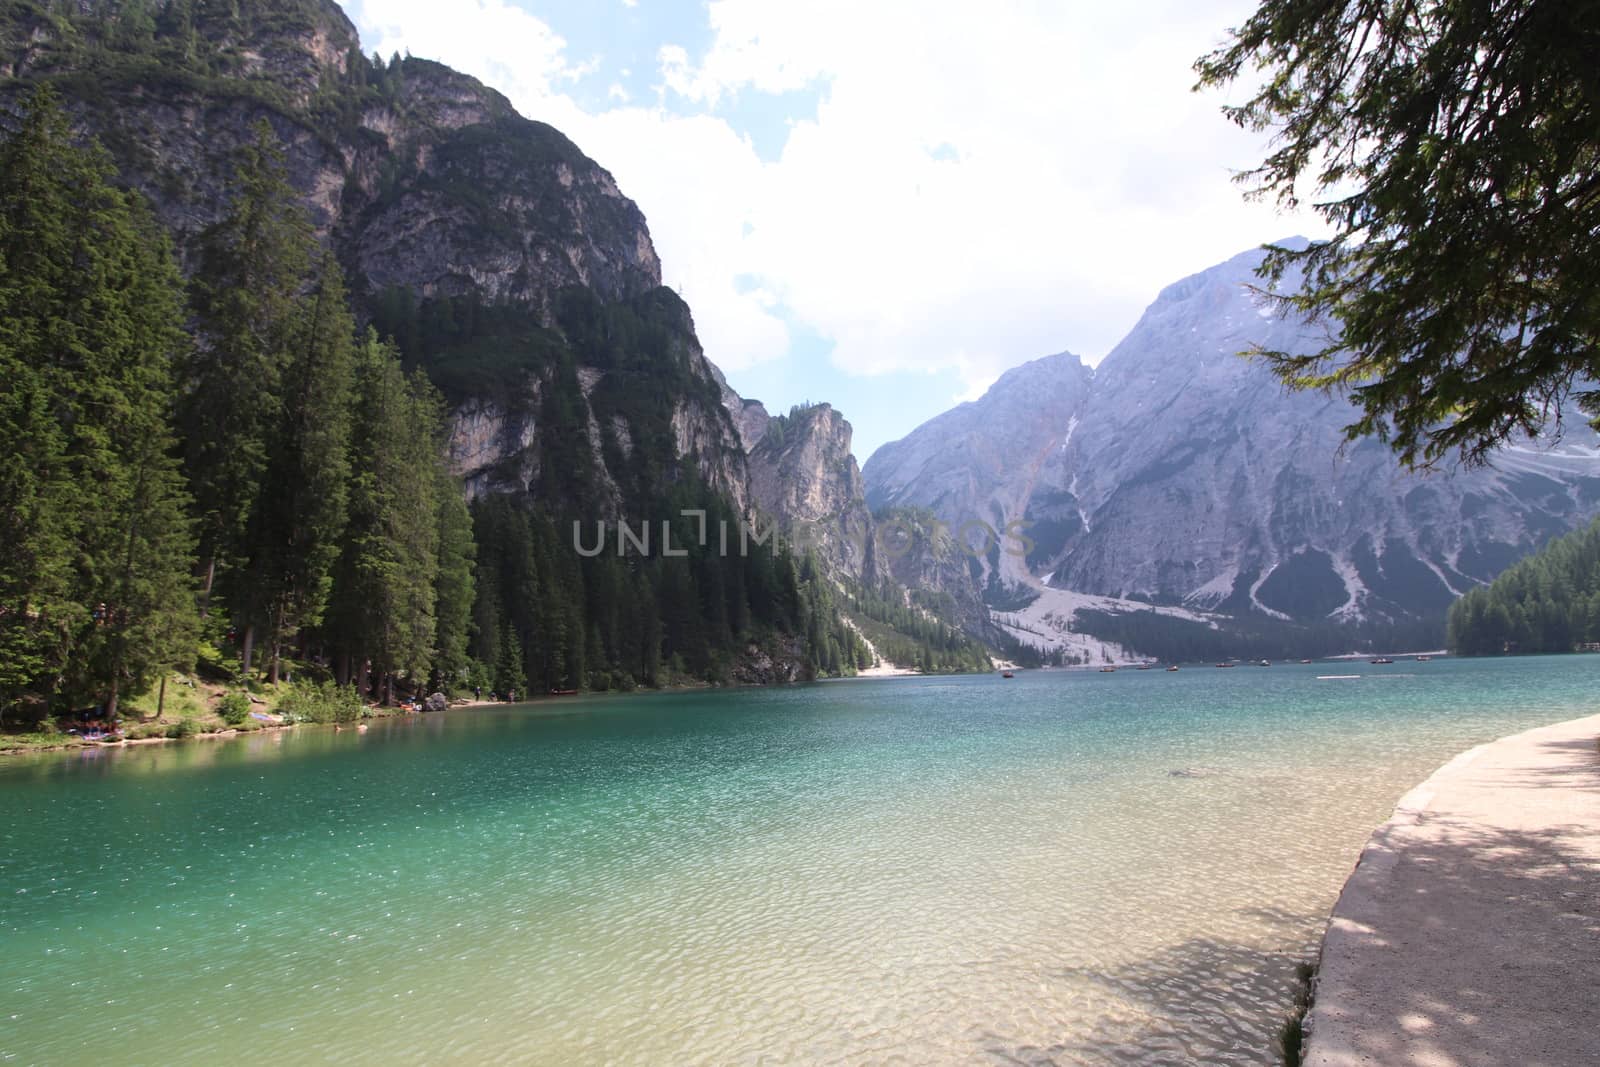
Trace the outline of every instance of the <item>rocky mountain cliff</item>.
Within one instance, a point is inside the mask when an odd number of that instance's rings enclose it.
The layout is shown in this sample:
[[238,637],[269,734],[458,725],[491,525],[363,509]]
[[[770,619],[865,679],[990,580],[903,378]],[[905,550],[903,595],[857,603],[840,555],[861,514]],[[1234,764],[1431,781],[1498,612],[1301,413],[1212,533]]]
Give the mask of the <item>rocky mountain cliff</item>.
[[804,549],[811,549],[836,579],[905,605],[915,604],[993,647],[1008,645],[1006,634],[991,622],[972,563],[951,530],[939,528],[930,512],[891,508],[875,516],[868,505],[865,484],[851,450],[852,427],[828,403],[795,408],[786,416],[769,416],[762,406],[724,389],[724,403],[748,442],[750,501],[760,514],[773,520]]
[[1420,475],[1403,472],[1385,447],[1368,439],[1340,448],[1353,409],[1343,399],[1286,391],[1266,367],[1236,355],[1253,343],[1297,352],[1319,347],[1313,327],[1280,313],[1250,289],[1260,254],[1253,250],[1164,289],[1127,337],[1092,372],[1070,353],[1035,361],[1006,374],[980,400],[949,411],[869,458],[864,474],[873,506],[914,505],[929,508],[947,522],[1027,523],[1028,552],[990,554],[985,575],[1012,609],[1036,595],[1071,616],[1072,606],[1044,593],[1071,591],[1224,614],[1298,620],[1394,620],[1439,616],[1454,597],[1600,510],[1600,441],[1580,419],[1568,419],[1563,439],[1526,442],[1500,452],[1491,468]]
[[[331,0],[177,0],[152,7],[109,0],[14,0],[0,11],[0,129],[10,126],[40,86],[53,89],[79,133],[103,144],[123,183],[143,193],[170,234],[186,271],[202,270],[209,234],[229,214],[242,150],[262,139],[282,148],[288,177],[321,243],[341,263],[355,310],[443,392],[450,410],[450,463],[475,501],[499,588],[479,589],[477,656],[497,661],[500,646],[563,663],[544,672],[571,685],[582,661],[640,677],[621,645],[661,646],[673,672],[746,681],[791,679],[814,667],[836,673],[854,670],[862,633],[929,671],[988,666],[983,651],[937,616],[950,597],[910,591],[874,565],[875,536],[845,419],[825,405],[777,418],[734,393],[700,350],[689,308],[667,288],[643,216],[606,171],[550,126],[520,117],[499,93],[432,61],[364,56],[353,25]],[[660,531],[697,513],[715,526],[764,516],[815,549],[817,569],[787,560],[709,563],[704,539],[690,565],[660,558],[632,569],[624,596],[620,547],[575,562],[559,552],[574,522],[604,534],[608,522]],[[786,632],[729,660],[753,619]],[[950,569],[977,629],[986,621],[969,574]],[[657,617],[616,622],[619,605],[636,601]]]
[[[79,127],[105,145],[125,182],[145,194],[191,269],[206,231],[227,212],[236,159],[264,122],[285,151],[289,174],[320,237],[344,267],[358,311],[398,339],[408,360],[427,366],[453,403],[455,463],[473,494],[514,489],[535,493],[575,433],[584,445],[596,490],[586,504],[606,517],[626,511],[629,475],[617,468],[657,445],[744,507],[746,479],[738,432],[719,404],[719,378],[699,349],[688,310],[660,285],[660,265],[642,215],[607,172],[551,126],[520,117],[502,95],[442,65],[419,59],[368,59],[348,18],[330,0],[263,0],[165,5],[153,16],[140,6],[97,0],[64,5],[15,0],[0,23],[0,124],[41,84],[53,87]],[[588,345],[575,367],[564,367],[562,348],[597,324],[615,333],[617,308],[628,318],[637,359],[615,359],[617,345]],[[651,389],[671,405],[647,427],[638,424],[632,394]]]
[[852,428],[842,415],[827,404],[817,404],[767,419],[761,436],[751,447],[748,458],[751,498],[761,510],[783,522],[802,544],[811,545],[835,572],[872,585],[877,579],[873,526],[865,499],[864,483],[851,450]]

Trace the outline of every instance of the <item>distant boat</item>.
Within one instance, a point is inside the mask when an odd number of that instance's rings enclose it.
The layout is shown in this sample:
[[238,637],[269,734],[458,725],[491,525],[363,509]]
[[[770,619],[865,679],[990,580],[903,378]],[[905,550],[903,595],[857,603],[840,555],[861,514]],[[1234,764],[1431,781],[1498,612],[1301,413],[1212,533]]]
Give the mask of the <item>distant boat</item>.
[[1237,664],[1233,662],[1219,662],[1214,665],[1218,668],[1231,668],[1237,666]]
[[1178,672],[1180,668],[1176,665],[1171,665],[1166,668],[1167,672]]
[[1098,669],[1100,673],[1114,673],[1116,669],[1114,666],[1104,666]]
[[1270,667],[1271,663],[1269,660],[1263,659],[1259,661],[1257,665],[1261,667]]
[[577,695],[580,690],[574,689],[553,689],[550,690],[550,695],[555,696],[564,696]]
[[1007,679],[1014,678],[1014,672],[1009,670],[1001,672],[1001,677]]
[[1431,661],[1432,656],[1428,655],[1419,655],[1415,657],[1417,662],[1427,662]]
[[1385,665],[1394,663],[1393,659],[1385,657],[1378,657],[1370,660],[1369,663],[1376,665]]
[[1299,662],[1304,665],[1312,664],[1310,663],[1314,662],[1310,659],[1301,659]]
[[1142,663],[1136,666],[1136,670],[1142,671],[1146,671],[1151,669],[1151,665]]

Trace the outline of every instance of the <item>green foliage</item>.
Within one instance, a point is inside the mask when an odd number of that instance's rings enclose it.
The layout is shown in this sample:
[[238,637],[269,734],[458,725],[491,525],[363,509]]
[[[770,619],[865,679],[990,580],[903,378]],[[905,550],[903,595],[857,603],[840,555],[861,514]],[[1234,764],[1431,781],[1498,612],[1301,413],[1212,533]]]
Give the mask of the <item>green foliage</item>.
[[251,707],[251,702],[247,693],[235,691],[224,695],[218,704],[218,713],[225,723],[231,726],[238,726],[244,723],[249,718]]
[[277,678],[282,647],[306,628],[320,624],[331,594],[334,569],[346,531],[354,371],[354,328],[338,264],[327,254],[311,292],[298,305],[285,364],[280,418],[268,428],[268,456],[251,526],[244,580],[255,589],[254,601],[265,605],[264,626],[270,642],[273,681]]
[[[887,585],[877,591],[854,590],[845,605],[846,610],[881,656],[896,665],[914,667],[928,673],[957,673],[989,670],[993,666],[987,651],[963,632],[943,621],[939,608],[949,611],[949,606],[920,591],[908,597],[897,586]],[[860,666],[871,665],[870,656]]]
[[199,510],[199,549],[210,579],[230,594],[237,623],[250,633],[267,618],[283,592],[280,582],[260,585],[263,570],[276,580],[275,565],[252,550],[268,542],[261,527],[276,516],[278,499],[263,499],[263,484],[286,422],[295,416],[285,403],[286,378],[301,320],[299,290],[308,274],[311,243],[309,224],[286,179],[283,152],[265,121],[257,126],[255,141],[243,151],[234,179],[234,201],[228,215],[202,239],[201,265],[192,285],[199,340],[188,369],[180,419],[185,432],[185,468]]
[[503,699],[510,699],[519,694],[527,696],[527,684],[523,661],[523,643],[520,635],[509,622],[504,628],[499,644],[499,655],[494,672],[492,685],[493,691]]
[[[365,106],[424,107],[405,86],[426,64],[347,55],[346,70],[305,71],[274,39],[327,27],[327,6],[299,0],[51,8],[16,0],[42,34],[27,70],[72,92],[75,106],[113,114],[123,87],[253,99],[264,117],[239,158],[222,219],[196,242],[187,294],[142,201],[112,188],[105,157],[71,148],[63,120],[41,106],[6,145],[0,197],[0,379],[0,709],[48,710],[138,692],[161,671],[190,666],[201,643],[217,678],[252,677],[259,645],[273,681],[284,662],[313,663],[387,701],[398,687],[453,687],[488,674],[524,689],[627,688],[684,679],[728,680],[751,649],[801,656],[819,673],[848,674],[866,662],[865,647],[839,616],[844,600],[822,574],[772,544],[726,554],[700,542],[692,509],[737,533],[740,519],[692,458],[679,457],[674,417],[687,404],[715,413],[721,395],[701,369],[688,308],[666,288],[609,303],[583,288],[559,294],[550,310],[396,292],[355,294],[381,332],[361,338],[337,262],[321,253],[288,175],[279,134],[286,122],[355,138]],[[443,404],[472,398],[527,418],[541,462],[527,493],[484,500],[470,513],[444,462]],[[431,175],[392,172],[388,181],[432,181],[488,229],[511,222],[473,186],[484,153],[525,172],[581,157],[551,131],[517,140],[488,127],[462,132],[436,153]],[[658,544],[664,519],[687,556],[583,558],[571,547],[571,521],[603,516],[650,527]],[[149,161],[156,149],[105,121],[117,158]]]
[[313,682],[294,682],[276,705],[276,712],[292,722],[348,724],[361,718],[365,713],[365,707],[355,687],[347,685],[341,686],[331,681]]
[[792,432],[791,427],[802,419],[811,411],[823,405],[806,400],[792,406],[787,413],[773,416],[768,421],[765,432],[766,439],[779,449],[784,446],[787,436]]
[[0,475],[0,707],[31,691],[53,701],[104,703],[114,715],[120,692],[141,690],[159,671],[183,662],[195,636],[186,575],[191,541],[181,477],[170,457],[174,440],[168,419],[174,361],[184,349],[180,285],[169,247],[138,199],[111,186],[109,164],[97,148],[76,149],[52,97],[43,91],[33,97],[21,130],[0,148],[0,375],[7,385],[0,403],[0,436],[7,451]]
[[1455,602],[1448,614],[1448,638],[1451,651],[1464,655],[1569,652],[1577,645],[1600,641],[1600,520],[1586,528],[1550,542],[1543,550],[1520,561],[1499,575],[1490,585],[1471,590]]
[[433,670],[443,688],[471,685],[469,649],[475,594],[476,547],[473,537],[472,519],[466,504],[463,487],[439,465],[437,496],[439,525]]
[[1569,391],[1592,380],[1600,326],[1593,267],[1600,222],[1600,97],[1594,91],[1600,6],[1535,0],[1477,3],[1398,0],[1264,0],[1230,42],[1196,63],[1202,85],[1222,86],[1244,76],[1254,95],[1225,113],[1244,128],[1274,131],[1273,151],[1242,179],[1257,194],[1294,208],[1306,189],[1324,198],[1314,205],[1335,232],[1331,240],[1302,249],[1271,248],[1262,272],[1272,282],[1303,270],[1306,288],[1283,298],[1291,309],[1338,324],[1327,347],[1308,355],[1261,351],[1287,384],[1351,392],[1362,413],[1346,432],[1386,438],[1407,464],[1433,464],[1453,452],[1476,463],[1510,436],[1542,427]]
[[392,348],[370,334],[357,354],[349,523],[335,577],[336,593],[328,639],[343,657],[354,662],[370,661],[381,678],[403,673],[425,680],[432,662],[440,539],[439,493],[447,484],[438,470],[442,464],[441,415],[438,397],[424,377],[405,375]]
[[195,736],[199,731],[198,725],[194,719],[185,717],[178,720],[165,728],[165,737],[173,739],[185,739]]

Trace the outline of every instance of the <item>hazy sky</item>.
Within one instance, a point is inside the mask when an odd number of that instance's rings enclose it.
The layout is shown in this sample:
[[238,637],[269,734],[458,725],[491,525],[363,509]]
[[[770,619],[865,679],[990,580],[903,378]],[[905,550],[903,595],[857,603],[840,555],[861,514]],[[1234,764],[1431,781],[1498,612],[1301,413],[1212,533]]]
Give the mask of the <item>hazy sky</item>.
[[1233,127],[1219,113],[1222,95],[1192,93],[1192,62],[1253,10],[1253,0],[1137,0],[1125,4],[1014,0],[345,0],[368,52],[405,52],[446,62],[504,92],[523,114],[558,127],[611,173],[646,214],[667,282],[689,301],[704,348],[740,392],[778,411],[804,399],[830,401],[853,422],[859,459],[960,400],[975,397],[1007,367],[1065,349],[1097,362],[1121,337],[1162,286],[1259,243],[1296,233],[1321,233],[1315,220],[1244,202],[1228,175],[1260,160],[1263,140]]

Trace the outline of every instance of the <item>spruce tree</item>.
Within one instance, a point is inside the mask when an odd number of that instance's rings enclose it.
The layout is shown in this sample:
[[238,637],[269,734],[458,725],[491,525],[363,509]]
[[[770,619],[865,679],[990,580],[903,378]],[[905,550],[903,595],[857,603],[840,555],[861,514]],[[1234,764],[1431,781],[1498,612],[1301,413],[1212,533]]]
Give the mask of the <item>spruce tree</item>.
[[217,580],[229,589],[235,619],[244,630],[244,668],[248,672],[256,626],[269,615],[271,599],[249,581],[229,581],[253,554],[252,520],[259,518],[258,506],[274,434],[283,416],[283,389],[300,313],[300,291],[308,272],[312,242],[310,227],[289,183],[283,153],[269,125],[264,120],[256,126],[255,140],[244,148],[234,180],[235,195],[228,215],[203,237],[200,267],[192,291],[200,342],[188,369],[180,422],[185,435],[185,468],[196,503],[204,598],[208,601]]
[[438,398],[423,378],[405,376],[394,349],[370,334],[358,351],[354,398],[349,526],[337,574],[337,607],[333,615],[333,639],[342,654],[356,664],[368,662],[382,685],[381,700],[392,699],[394,678],[402,673],[417,681],[425,677],[432,663],[440,528],[438,516],[439,467],[442,462]]
[[0,364],[7,385],[0,411],[7,449],[0,488],[0,697],[9,705],[23,689],[73,702],[104,703],[114,715],[120,696],[147,683],[155,671],[182,662],[193,643],[189,581],[192,545],[170,426],[174,361],[183,350],[181,287],[170,249],[139,198],[111,186],[112,168],[99,148],[75,149],[64,118],[47,92],[34,96],[21,131],[0,150]]
[[500,654],[495,666],[494,684],[496,691],[503,699],[513,694],[526,692],[527,685],[523,666],[522,639],[515,627],[507,623],[502,630],[499,641]]
[[268,431],[269,451],[246,547],[244,575],[268,610],[264,619],[270,636],[271,680],[277,682],[282,648],[304,628],[318,625],[326,607],[347,518],[348,451],[350,442],[354,328],[339,267],[331,254],[323,257],[316,286],[301,300],[284,370],[279,423]]
[[81,622],[82,609],[71,597],[73,545],[81,515],[72,504],[74,496],[67,456],[69,436],[54,407],[63,372],[58,354],[76,343],[59,314],[66,295],[72,236],[71,206],[61,184],[63,168],[71,165],[65,122],[47,91],[34,95],[20,131],[0,148],[0,376],[0,438],[6,453],[0,467],[0,709],[7,708],[63,665],[71,631]]
[[473,623],[476,547],[473,540],[473,527],[460,482],[440,463],[438,473],[438,560],[437,564],[434,651],[434,669],[444,687],[462,683],[470,662],[468,649]]

